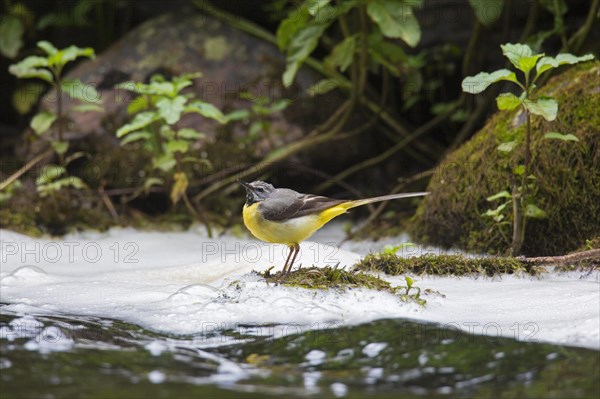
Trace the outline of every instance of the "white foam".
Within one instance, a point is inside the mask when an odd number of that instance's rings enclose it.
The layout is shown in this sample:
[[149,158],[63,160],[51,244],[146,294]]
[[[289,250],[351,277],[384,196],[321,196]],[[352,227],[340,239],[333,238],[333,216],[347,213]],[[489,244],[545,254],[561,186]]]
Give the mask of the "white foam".
[[[209,240],[201,226],[186,232],[147,232],[130,229],[112,229],[105,233],[86,233],[70,235],[59,240],[35,239],[0,229],[0,301],[9,304],[5,309],[22,314],[46,314],[65,313],[121,319],[155,330],[176,334],[206,334],[204,342],[194,342],[203,348],[226,343],[228,338],[211,338],[209,333],[223,328],[239,328],[250,334],[279,336],[315,329],[362,323],[381,318],[402,317],[437,322],[477,334],[508,336],[523,340],[535,340],[600,349],[600,288],[598,271],[580,280],[581,273],[549,274],[539,278],[507,276],[495,278],[414,277],[422,291],[429,288],[445,295],[424,295],[429,304],[424,308],[412,303],[405,303],[391,294],[364,289],[340,290],[311,290],[267,284],[251,271],[276,266],[275,271],[284,264],[287,248],[229,236]],[[327,226],[312,238],[317,242],[304,242],[297,264],[349,267],[370,251],[380,250],[386,244],[400,244],[406,237],[378,242],[347,242],[338,248],[342,227],[337,224]],[[436,249],[408,247],[404,255],[415,255]],[[405,285],[404,277],[385,277],[395,285]],[[151,345],[147,350],[156,354],[162,349]]]

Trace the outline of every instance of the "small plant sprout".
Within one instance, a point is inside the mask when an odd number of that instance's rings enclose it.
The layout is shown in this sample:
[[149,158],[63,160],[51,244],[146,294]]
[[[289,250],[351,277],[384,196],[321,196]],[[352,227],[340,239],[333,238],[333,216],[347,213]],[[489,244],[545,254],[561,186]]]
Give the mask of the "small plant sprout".
[[[531,115],[539,115],[549,122],[557,118],[558,104],[555,98],[547,96],[538,96],[536,83],[543,74],[564,65],[569,65],[594,59],[591,54],[579,57],[569,54],[559,54],[555,57],[548,57],[543,54],[534,54],[529,46],[522,44],[505,44],[501,46],[503,53],[517,70],[522,71],[523,77],[520,81],[514,71],[503,69],[490,73],[482,72],[474,76],[466,77],[462,83],[463,91],[473,94],[481,93],[494,83],[505,81],[514,82],[521,90],[518,96],[509,92],[500,94],[496,99],[498,109],[510,111],[519,108],[526,114],[526,130],[523,144],[523,137],[513,137],[509,140],[500,143],[496,150],[509,154],[518,148],[523,153],[518,156],[521,160],[512,169],[512,191],[502,191],[487,198],[490,202],[504,200],[498,207],[487,211],[482,215],[492,218],[498,224],[505,224],[503,212],[512,203],[513,219],[512,246],[511,251],[513,256],[520,255],[525,235],[525,223],[527,218],[542,218],[547,215],[536,204],[530,189],[535,185],[536,178],[531,172]],[[566,135],[556,132],[547,132],[544,137],[548,139],[556,139],[564,141],[579,141],[573,134]]]
[[224,115],[213,105],[195,98],[192,93],[182,95],[182,90],[192,85],[193,80],[200,77],[201,73],[192,73],[173,77],[170,81],[159,75],[154,75],[148,84],[137,82],[127,82],[117,85],[118,88],[134,92],[139,95],[128,105],[128,113],[135,115],[131,121],[116,130],[116,136],[121,139],[121,146],[136,142],[142,143],[142,147],[152,155],[152,170],[159,175],[147,177],[142,191],[153,185],[164,185],[166,179],[170,186],[170,198],[173,205],[182,200],[193,215],[197,215],[187,196],[187,191],[191,169],[196,163],[210,166],[208,160],[195,156],[192,146],[196,141],[204,139],[206,134],[191,128],[177,128],[177,123],[187,114],[197,114],[222,123],[226,122]]
[[[52,85],[56,91],[55,110],[38,112],[31,120],[30,126],[38,137],[49,142],[51,146],[51,151],[55,153],[59,160],[59,165],[47,165],[44,169],[44,173],[36,180],[38,192],[43,196],[47,195],[64,187],[85,188],[85,184],[77,177],[68,175],[66,168],[69,162],[82,156],[82,153],[75,153],[70,156],[66,156],[69,149],[69,145],[64,136],[65,110],[63,108],[63,94],[74,100],[79,100],[81,104],[71,107],[70,111],[80,112],[95,111],[103,111],[100,96],[93,86],[84,84],[78,80],[67,80],[62,78],[64,67],[69,63],[81,57],[94,59],[95,55],[93,48],[80,48],[76,46],[71,46],[59,50],[47,41],[41,41],[36,44],[45,54],[45,56],[30,56],[9,67],[9,72],[19,78],[24,79],[39,79]],[[36,159],[40,160],[46,158],[41,153]],[[35,164],[30,163],[30,168]]]

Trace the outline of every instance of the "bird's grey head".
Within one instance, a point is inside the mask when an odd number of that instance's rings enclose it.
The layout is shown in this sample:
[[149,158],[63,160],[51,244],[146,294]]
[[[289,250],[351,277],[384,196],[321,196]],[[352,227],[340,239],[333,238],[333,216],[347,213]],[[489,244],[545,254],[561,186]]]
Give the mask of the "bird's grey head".
[[250,205],[256,202],[259,202],[269,198],[269,197],[275,189],[274,186],[266,182],[258,180],[250,183],[240,181],[240,184],[246,188],[247,195],[246,198],[246,205]]

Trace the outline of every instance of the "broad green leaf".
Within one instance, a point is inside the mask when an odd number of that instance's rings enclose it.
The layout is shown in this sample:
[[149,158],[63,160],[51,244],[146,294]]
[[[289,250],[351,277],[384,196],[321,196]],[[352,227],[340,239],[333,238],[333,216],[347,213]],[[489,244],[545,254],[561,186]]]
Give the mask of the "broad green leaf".
[[45,184],[53,181],[57,179],[64,174],[66,170],[64,167],[52,164],[48,164],[41,169],[41,174],[36,179],[36,185]]
[[19,78],[39,78],[53,84],[53,77],[50,71],[42,67],[48,67],[48,62],[46,58],[37,56],[29,56],[18,63],[9,66],[9,72]]
[[512,152],[514,148],[518,145],[518,142],[516,141],[512,141],[508,142],[505,142],[498,145],[497,150],[501,152]]
[[153,168],[163,170],[161,171],[167,172],[171,171],[176,164],[176,161],[172,153],[165,153],[153,159]]
[[503,53],[515,67],[521,70],[520,60],[524,58],[529,57],[533,55],[532,49],[528,45],[524,44],[514,44],[508,43],[501,45],[501,48]]
[[411,47],[415,47],[420,40],[421,32],[419,24],[416,18],[414,17],[410,3],[399,3],[394,0],[370,0],[367,5],[367,12],[369,16],[379,27],[384,36],[391,38],[397,38],[401,39]]
[[65,187],[72,187],[78,189],[83,189],[88,187],[85,184],[80,178],[73,176],[68,176],[49,183],[43,183],[37,186],[37,190],[40,196],[44,197],[52,192],[56,192]]
[[134,99],[128,104],[127,109],[128,114],[136,114],[145,110],[149,109],[150,99],[145,95],[140,95]]
[[185,108],[185,112],[193,112],[198,113],[204,117],[216,120],[221,123],[225,123],[226,121],[225,117],[219,109],[211,104],[198,100],[191,103]]
[[52,55],[57,53],[58,49],[51,43],[47,41],[38,41],[36,46],[45,51],[47,55]]
[[179,130],[178,129],[177,135],[179,138],[184,139],[192,140],[204,138],[207,136],[205,134],[195,130],[196,129],[188,128],[183,128]]
[[148,131],[136,131],[126,135],[121,141],[121,145],[125,145],[129,143],[141,140],[150,140],[152,137],[152,133]]
[[525,207],[524,214],[525,216],[531,218],[535,218],[537,219],[544,218],[547,216],[546,212],[541,209],[535,205],[533,204],[529,204]]
[[474,11],[475,15],[479,22],[486,26],[490,26],[501,16],[504,0],[469,0],[469,2]]
[[487,201],[489,202],[502,198],[512,198],[512,196],[508,191],[504,190],[486,198]]
[[244,109],[239,109],[241,110],[236,110],[229,113],[224,116],[225,120],[228,124],[228,122],[243,120],[247,120],[250,116],[250,112],[248,110]]
[[518,97],[511,93],[501,93],[496,99],[497,105],[499,110],[506,110],[510,111],[516,108],[521,104],[521,100]]
[[173,175],[174,183],[171,190],[170,196],[171,200],[174,205],[179,201],[187,189],[189,184],[188,179],[186,174],[182,172],[178,172]]
[[323,79],[317,82],[311,86],[307,89],[307,93],[311,96],[315,96],[317,95],[324,94],[338,87],[340,85],[336,79],[331,78],[329,79]]
[[0,23],[0,53],[8,58],[12,59],[16,57],[23,44],[23,36],[24,30],[23,23],[20,18],[14,15],[5,16]]
[[42,84],[43,83],[32,81],[34,82],[28,82],[18,86],[12,93],[12,103],[14,107],[20,115],[24,115],[30,112],[37,104],[46,89],[46,85]]
[[313,24],[305,27],[298,31],[296,35],[292,37],[287,48],[287,62],[285,71],[282,79],[285,87],[291,86],[300,67],[309,55],[313,52],[317,45],[320,38],[328,26],[327,24]]
[[507,206],[509,202],[507,202],[500,205],[495,209],[489,209],[482,215],[484,216],[493,217],[498,221],[502,220],[502,218],[498,219],[496,219],[500,214]]
[[549,132],[543,136],[547,139],[556,139],[566,141],[573,141],[577,142],[579,141],[578,137],[572,134],[563,134],[556,132]]
[[52,141],[51,144],[54,150],[57,154],[62,155],[66,153],[69,147],[69,143],[65,141]]
[[291,101],[292,100],[284,99],[281,99],[274,101],[271,105],[268,110],[270,114],[272,113],[279,112],[284,110],[290,105]]
[[515,73],[506,69],[502,69],[491,73],[482,72],[474,76],[469,76],[463,79],[462,84],[462,90],[467,93],[476,94],[483,92],[486,89],[492,84],[504,80],[518,83]]
[[285,50],[297,33],[307,25],[310,16],[306,6],[304,6],[297,8],[293,8],[289,15],[279,25],[276,34],[277,44],[280,50]]
[[119,138],[129,133],[143,128],[160,119],[160,116],[156,112],[148,111],[136,115],[133,120],[129,123],[124,125],[116,131],[116,137]]
[[138,82],[127,81],[115,85],[115,88],[126,90],[140,94],[155,95],[170,97],[176,96],[175,86],[172,82],[156,81],[152,82],[149,84]]
[[163,98],[156,102],[156,107],[158,108],[160,116],[170,125],[177,123],[180,119],[181,115],[184,111],[187,100],[184,96],[178,96],[172,99],[167,98]]
[[94,86],[90,84],[85,84],[77,79],[75,80],[64,80],[61,84],[64,93],[65,93],[72,99],[77,99],[84,102],[94,104],[101,104],[102,100],[100,95]]
[[534,101],[526,99],[522,102],[528,110],[532,113],[543,117],[548,121],[553,121],[556,117],[558,110],[558,105],[557,101],[553,98],[549,97],[539,97]]
[[325,58],[324,63],[325,68],[331,71],[338,67],[342,72],[346,71],[353,61],[353,57],[356,45],[357,37],[355,34],[346,38],[335,46],[329,56]]
[[559,67],[559,66],[569,64],[575,64],[581,62],[589,61],[594,59],[594,55],[590,54],[578,57],[568,53],[558,54],[556,57],[543,57],[537,64],[537,74],[538,76],[548,70]]
[[78,104],[80,105],[73,106],[71,109],[72,111],[84,113],[82,112],[104,112],[104,108],[102,106],[95,104]]
[[189,144],[187,141],[183,140],[172,140],[168,142],[167,141],[166,147],[167,151],[172,153],[179,152],[183,153],[187,152],[189,148]]
[[49,129],[53,123],[57,119],[57,115],[51,112],[44,111],[35,115],[32,119],[30,124],[31,128],[35,131],[35,133],[39,135],[43,133]]
[[327,22],[336,18],[337,14],[336,12],[336,8],[332,7],[329,3],[331,3],[331,0],[312,0],[311,3],[313,4],[309,4],[307,8],[310,15],[313,16],[315,21],[320,23],[323,22]]
[[526,74],[528,74],[535,67],[538,60],[544,56],[543,52],[542,54],[537,54],[530,56],[526,57],[522,57],[519,61],[519,69],[525,73]]
[[48,66],[63,66],[69,62],[74,60],[79,57],[95,58],[95,54],[93,48],[80,48],[73,45],[60,50],[55,53],[49,55],[48,60]]
[[518,165],[513,169],[513,173],[518,176],[522,176],[525,171],[525,165]]

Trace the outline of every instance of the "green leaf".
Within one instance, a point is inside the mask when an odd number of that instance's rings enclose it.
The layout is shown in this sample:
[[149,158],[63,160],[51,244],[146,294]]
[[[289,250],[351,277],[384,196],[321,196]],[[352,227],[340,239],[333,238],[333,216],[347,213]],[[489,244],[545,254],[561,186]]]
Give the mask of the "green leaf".
[[64,167],[52,164],[48,164],[42,168],[41,173],[36,179],[36,183],[37,185],[41,184],[45,184],[53,181],[57,179],[65,173],[66,171]]
[[510,111],[518,107],[521,103],[520,98],[511,93],[501,93],[496,99],[497,105],[499,110],[506,110]]
[[57,53],[58,49],[51,43],[47,41],[38,41],[36,46],[45,51],[47,55],[52,55]]
[[118,129],[116,133],[116,137],[119,138],[129,133],[143,128],[160,119],[160,116],[156,112],[148,111],[137,114],[131,122],[122,126],[122,127]]
[[279,25],[276,34],[277,44],[280,50],[285,50],[291,41],[301,29],[303,29],[307,24],[310,16],[306,6],[293,9],[288,16]]
[[64,155],[67,151],[69,147],[69,143],[65,141],[52,141],[51,144],[55,152],[60,155]]
[[[72,45],[64,49],[59,50],[55,53],[49,54],[48,59],[48,66],[63,66],[69,62],[74,60],[80,57],[95,58],[95,54],[93,48],[80,48],[76,46]],[[46,42],[38,42],[38,47],[42,43],[50,43]]]
[[513,169],[513,173],[518,176],[522,176],[525,171],[525,165],[518,165]]
[[501,152],[508,152],[506,153],[512,152],[514,148],[518,145],[518,142],[516,141],[512,141],[508,142],[505,142],[498,145],[497,150]]
[[193,112],[198,113],[204,117],[216,120],[221,123],[225,123],[226,121],[225,117],[219,109],[213,105],[209,103],[202,101],[198,100],[191,103],[185,108],[185,112]]
[[539,219],[544,218],[547,216],[546,212],[541,209],[535,205],[533,204],[528,204],[525,208],[524,213],[525,217]]
[[168,142],[167,141],[166,147],[167,151],[172,153],[179,152],[183,153],[187,152],[189,148],[189,144],[187,141],[183,140],[172,140]]
[[285,87],[291,86],[300,67],[317,46],[318,42],[328,25],[326,24],[313,24],[305,27],[298,31],[296,35],[292,37],[287,48],[287,62],[285,71],[282,79]]
[[66,79],[62,81],[61,86],[64,92],[72,99],[77,99],[84,102],[94,104],[101,104],[102,102],[101,97],[94,86],[90,84],[85,84],[78,79],[72,80]]
[[281,99],[274,101],[271,105],[268,110],[269,114],[279,112],[284,110],[291,104],[291,100],[285,99]]
[[73,106],[71,109],[72,111],[84,113],[85,112],[104,112],[104,108],[102,106],[95,104],[78,104],[80,105]]
[[167,172],[171,171],[176,164],[176,161],[172,153],[165,153],[153,159],[153,168],[163,170],[161,171]]
[[338,67],[342,72],[346,71],[353,61],[353,57],[356,45],[357,36],[353,35],[346,38],[335,46],[329,56],[325,58],[324,63],[325,68],[331,71]]
[[512,196],[508,191],[504,190],[504,191],[499,192],[485,199],[489,202],[502,198],[512,198]]
[[521,70],[521,59],[533,56],[532,49],[528,45],[519,43],[515,44],[508,43],[501,45],[501,48],[503,53],[515,67]]
[[141,140],[150,140],[152,137],[152,133],[148,131],[136,131],[126,135],[121,141],[121,145],[126,145],[126,144]]
[[229,113],[224,116],[225,120],[228,124],[228,122],[243,120],[247,120],[250,116],[250,112],[248,110],[244,109],[239,109],[241,110],[236,110]]
[[543,117],[548,121],[553,121],[556,117],[558,110],[558,105],[557,101],[553,98],[549,97],[538,97],[535,101],[527,99],[524,100],[523,103],[528,110],[532,113]]
[[558,54],[556,57],[543,57],[537,64],[537,76],[548,70],[559,67],[559,66],[569,64],[569,65],[587,61],[594,59],[594,54],[589,54],[578,57],[568,53]]
[[14,15],[5,16],[0,23],[0,53],[8,58],[12,59],[16,57],[23,44],[23,38],[24,28],[23,23],[20,18]]
[[115,85],[115,88],[126,90],[140,94],[153,95],[163,96],[170,97],[174,97],[178,94],[175,90],[175,86],[172,82],[158,81],[153,81],[149,84],[138,82],[127,81]]
[[338,79],[330,78],[328,79],[323,79],[317,82],[311,86],[307,89],[307,93],[311,96],[315,96],[317,95],[324,94],[338,87],[339,87]]
[[412,12],[411,3],[405,2],[401,4],[394,0],[370,0],[367,5],[367,12],[369,16],[379,27],[384,36],[391,38],[397,38],[401,39],[411,47],[415,47],[420,40],[421,32],[419,24]]
[[128,104],[127,109],[128,114],[135,114],[143,111],[149,109],[149,103],[151,102],[147,95],[140,95],[134,99]]
[[488,26],[492,25],[501,15],[504,1],[502,0],[468,0],[474,12],[476,17],[483,25]]
[[39,78],[53,84],[53,77],[50,71],[39,67],[48,67],[48,62],[46,58],[37,56],[29,56],[18,63],[9,66],[9,72],[19,78]]
[[49,129],[53,123],[57,118],[56,114],[49,112],[45,111],[37,114],[32,118],[30,125],[33,130],[39,135],[43,133]]
[[548,132],[543,136],[547,139],[556,139],[564,141],[572,141],[577,142],[579,141],[578,137],[572,134],[563,134],[556,132]]
[[463,79],[462,84],[462,90],[467,93],[476,94],[483,92],[486,89],[492,84],[504,80],[518,83],[515,73],[506,69],[502,69],[491,73],[482,72],[474,76],[469,76]]
[[535,67],[538,60],[544,56],[543,52],[542,54],[537,54],[527,57],[522,57],[519,61],[519,69],[525,73],[526,74],[528,74]]
[[184,111],[187,100],[184,96],[178,96],[172,99],[167,98],[163,98],[156,102],[156,107],[158,108],[160,116],[170,125],[174,124],[180,120],[181,115]]
[[183,128],[179,130],[178,129],[177,135],[179,138],[184,139],[193,140],[205,138],[206,136],[205,134],[195,130],[196,129],[188,128]]

